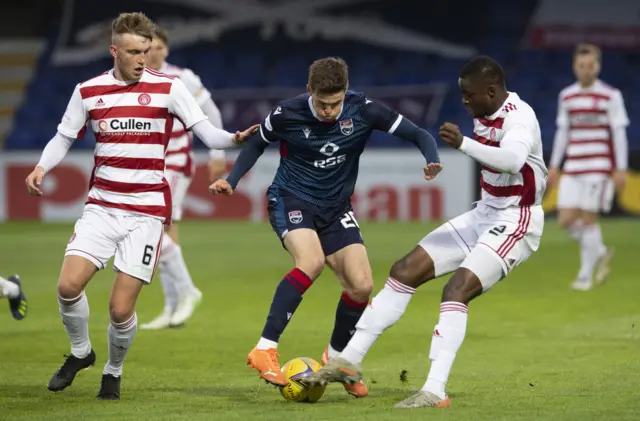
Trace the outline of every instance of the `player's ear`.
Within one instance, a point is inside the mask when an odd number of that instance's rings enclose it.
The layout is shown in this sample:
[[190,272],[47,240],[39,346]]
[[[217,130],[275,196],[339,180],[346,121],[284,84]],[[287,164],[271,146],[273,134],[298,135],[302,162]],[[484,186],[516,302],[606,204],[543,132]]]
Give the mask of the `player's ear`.
[[111,46],[110,44],[109,50],[112,56],[113,57],[115,58],[117,54],[116,55],[117,51],[116,46],[112,44]]
[[494,85],[488,85],[487,89],[487,93],[490,98],[494,98],[495,96],[496,90]]

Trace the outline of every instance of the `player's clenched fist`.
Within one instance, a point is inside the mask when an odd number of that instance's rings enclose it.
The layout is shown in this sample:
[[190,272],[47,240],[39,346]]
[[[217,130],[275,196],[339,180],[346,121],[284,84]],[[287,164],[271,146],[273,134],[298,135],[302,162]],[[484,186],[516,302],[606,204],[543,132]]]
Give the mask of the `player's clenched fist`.
[[37,165],[34,169],[25,180],[29,194],[33,196],[39,196],[44,195],[40,189],[44,175],[44,169]]
[[253,125],[249,128],[243,131],[242,132],[238,131],[233,135],[233,140],[234,144],[239,145],[243,143],[247,140],[249,136],[259,128],[260,124],[256,124],[254,125]]
[[223,179],[219,179],[209,186],[209,191],[214,195],[220,194],[224,194],[229,196],[233,194],[233,189],[229,183],[225,180]]
[[425,166],[424,167],[424,178],[427,180],[432,180],[441,172],[443,168],[442,164],[438,163],[430,163]]
[[441,127],[439,133],[443,141],[444,141],[452,147],[458,149],[462,143],[463,139],[463,136],[458,126],[454,124],[446,122]]

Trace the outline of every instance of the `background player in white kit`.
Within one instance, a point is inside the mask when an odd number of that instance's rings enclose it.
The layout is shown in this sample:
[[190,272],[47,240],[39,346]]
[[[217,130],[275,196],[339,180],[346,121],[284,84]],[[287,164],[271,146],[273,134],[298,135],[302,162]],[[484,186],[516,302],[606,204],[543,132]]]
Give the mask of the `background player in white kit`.
[[[159,258],[158,269],[164,293],[165,305],[162,313],[151,322],[141,325],[141,329],[161,329],[173,326],[179,326],[189,319],[202,298],[202,293],[194,284],[186,265],[178,239],[178,223],[182,217],[184,201],[195,170],[192,148],[192,135],[178,118],[175,118],[165,160],[165,177],[168,181],[171,189],[173,209],[172,214],[172,223],[165,231]],[[165,61],[169,53],[169,35],[165,29],[156,25],[155,35],[152,43],[147,67],[152,69],[181,79],[211,123],[216,127],[222,129],[222,120],[220,112],[211,98],[211,94],[202,84],[200,78],[190,70],[169,64]],[[211,149],[210,178],[218,178],[223,175],[226,168],[225,154],[223,150]]]
[[590,290],[595,282],[601,284],[609,274],[613,250],[604,245],[598,219],[599,213],[608,213],[611,209],[615,189],[622,189],[627,178],[628,150],[626,131],[629,121],[621,92],[598,79],[601,65],[601,52],[597,46],[582,43],[575,49],[573,66],[577,81],[560,92],[558,105],[557,128],[549,169],[549,186],[556,185],[560,172],[560,165],[566,152],[566,157],[558,190],[557,208],[559,222],[580,245],[580,269],[577,278],[571,286],[577,290]]
[[380,334],[399,320],[417,287],[432,279],[453,272],[443,291],[438,324],[434,328],[430,352],[432,363],[426,383],[420,392],[398,404],[397,407],[447,407],[451,404],[445,388],[454,359],[465,337],[468,302],[487,291],[516,267],[524,262],[538,249],[543,229],[544,215],[541,203],[546,186],[547,171],[543,159],[540,129],[534,110],[516,94],[506,90],[503,68],[491,58],[481,56],[473,59],[462,68],[459,82],[464,104],[474,116],[474,140],[463,136],[456,125],[446,122],[439,131],[444,141],[482,164],[482,197],[474,209],[449,221],[426,236],[413,251],[392,266],[386,285],[373,300],[358,322],[356,332],[343,352],[318,372],[306,378],[312,383],[359,381],[362,377],[360,365],[365,355]]
[[163,234],[163,223],[171,223],[171,196],[168,184],[164,176],[166,147],[170,125],[175,114],[210,147],[225,148],[243,141],[255,127],[241,133],[232,134],[212,126],[180,79],[145,69],[155,24],[142,13],[126,13],[113,20],[111,53],[114,58],[114,69],[76,86],[56,134],[44,149],[39,163],[25,181],[31,195],[42,195],[41,186],[44,175],[61,161],[76,138],[80,137],[88,124],[96,135],[95,160],[87,203],[67,246],[58,284],[59,308],[63,323],[71,343],[71,353],[49,381],[48,388],[57,392],[70,385],[78,371],[95,364],[96,356],[90,343],[88,329],[89,307],[84,288],[91,278],[115,255],[114,269],[117,273],[109,303],[110,319],[108,330],[109,358],[104,368],[98,399],[115,400],[120,398],[120,383],[124,358],[135,336],[137,323],[135,304],[142,286],[151,281],[157,261]]

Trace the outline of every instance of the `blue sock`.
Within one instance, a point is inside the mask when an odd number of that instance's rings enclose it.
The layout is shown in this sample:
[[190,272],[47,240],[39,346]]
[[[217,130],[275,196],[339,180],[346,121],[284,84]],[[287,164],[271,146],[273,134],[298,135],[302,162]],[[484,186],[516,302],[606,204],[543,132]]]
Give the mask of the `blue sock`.
[[293,268],[281,281],[276,289],[265,325],[262,333],[262,337],[271,341],[278,342],[281,334],[283,333],[298,306],[302,300],[302,296],[311,285],[313,281],[303,272],[297,268]]
[[344,291],[337,306],[335,324],[330,343],[331,346],[335,351],[342,352],[357,329],[355,326],[368,305],[368,301],[362,302],[358,302],[354,300]]

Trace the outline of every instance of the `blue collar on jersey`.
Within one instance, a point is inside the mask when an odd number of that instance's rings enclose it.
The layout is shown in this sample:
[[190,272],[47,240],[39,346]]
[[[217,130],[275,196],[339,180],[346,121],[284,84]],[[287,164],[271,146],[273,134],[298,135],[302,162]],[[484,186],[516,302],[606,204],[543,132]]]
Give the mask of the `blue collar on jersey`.
[[[308,104],[311,111],[314,117],[318,120],[324,123],[334,123],[325,120],[319,117],[316,111],[313,106],[312,101],[312,99],[311,94],[308,99]],[[341,109],[334,122],[338,120],[338,119],[341,115],[344,109],[344,100],[341,107]]]

